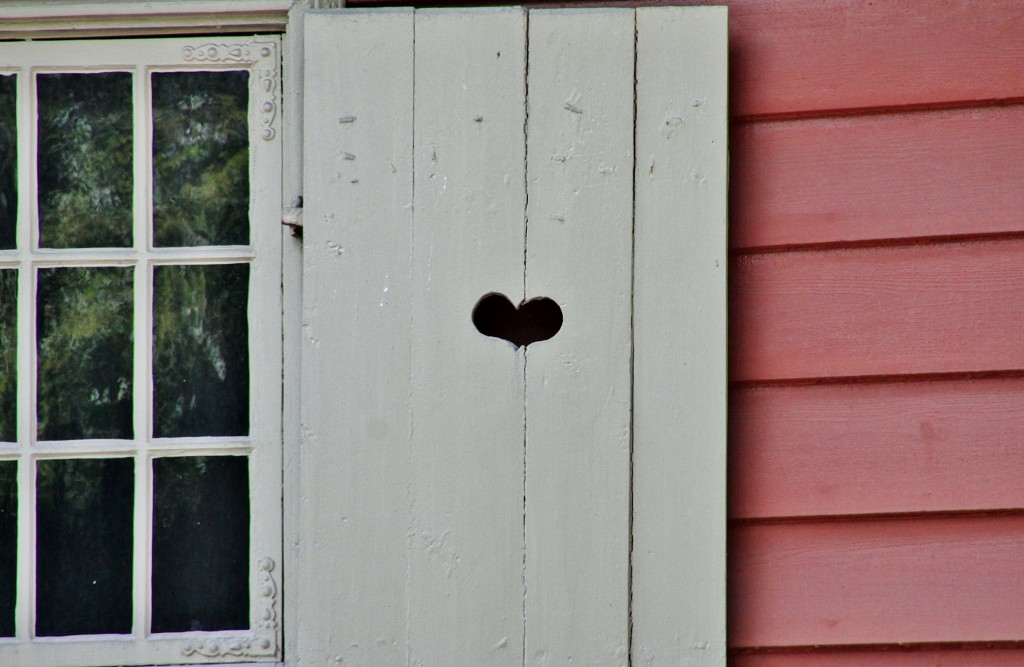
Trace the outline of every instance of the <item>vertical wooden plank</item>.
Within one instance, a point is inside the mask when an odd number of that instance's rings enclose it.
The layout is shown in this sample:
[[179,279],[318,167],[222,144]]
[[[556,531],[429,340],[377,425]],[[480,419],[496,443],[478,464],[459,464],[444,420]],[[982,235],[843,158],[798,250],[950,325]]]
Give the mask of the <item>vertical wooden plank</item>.
[[522,665],[523,645],[522,590],[523,546],[523,358],[508,342],[480,335],[470,317],[477,299],[490,292],[502,292],[517,301],[523,290],[525,103],[525,16],[522,10],[438,11],[417,11],[415,31],[415,212],[412,283],[413,296],[412,337],[410,537],[409,627],[412,665]]
[[405,664],[408,656],[406,591],[409,465],[408,401],[412,174],[413,13],[409,10],[385,12],[310,13],[306,15],[304,148],[305,210],[304,250],[303,431],[301,470],[301,532],[304,538],[298,561],[298,655],[309,664]]
[[[283,546],[281,575],[287,572],[290,581],[299,561],[300,528],[302,425],[302,296],[303,268],[302,237],[293,236],[287,227],[282,226],[282,275],[281,284],[283,324],[282,341],[283,422],[282,426]],[[304,22],[302,5],[296,4],[289,9],[289,28],[282,38],[282,80],[289,82],[282,91],[282,108],[290,111],[282,117],[282,199],[286,206],[295,207],[302,205],[302,120],[305,95],[303,74]],[[282,586],[281,597],[282,623],[284,656],[298,655],[299,626],[298,621],[298,586]]]
[[667,7],[637,10],[636,206],[634,320],[634,373],[632,657],[637,664],[725,664],[726,262],[726,8]]
[[556,337],[527,348],[527,434],[526,587],[527,665],[624,665],[628,661],[631,291],[633,144],[634,14],[632,8],[596,11],[540,10],[530,13],[529,65],[527,297],[548,296],[561,304],[565,322]]

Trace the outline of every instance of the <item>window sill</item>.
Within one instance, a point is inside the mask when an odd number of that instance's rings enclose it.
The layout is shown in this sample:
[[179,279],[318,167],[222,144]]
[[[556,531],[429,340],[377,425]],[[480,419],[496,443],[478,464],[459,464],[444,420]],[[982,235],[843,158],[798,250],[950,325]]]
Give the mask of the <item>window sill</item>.
[[44,39],[55,38],[179,34],[242,32],[282,32],[287,22],[288,12],[296,0],[174,0],[167,2],[147,2],[136,0],[111,0],[95,2],[40,2],[36,0],[11,0],[0,6],[0,39]]

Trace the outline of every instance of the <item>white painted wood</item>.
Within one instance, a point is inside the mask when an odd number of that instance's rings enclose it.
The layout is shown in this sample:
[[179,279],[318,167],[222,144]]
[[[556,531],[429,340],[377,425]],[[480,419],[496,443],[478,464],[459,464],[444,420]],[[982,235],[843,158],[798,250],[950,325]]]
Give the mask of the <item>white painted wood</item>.
[[634,10],[614,9],[604,11],[540,10],[530,13],[528,186],[529,194],[526,287],[528,297],[549,296],[560,303],[564,317],[563,328],[553,339],[530,346],[527,353],[527,446],[526,577],[527,665],[624,665],[628,662],[629,616],[630,404],[633,142]]
[[415,185],[412,280],[412,345],[409,611],[410,662],[425,665],[521,665],[523,661],[523,356],[504,341],[482,336],[470,321],[477,299],[490,292],[502,292],[517,302],[522,296],[525,193],[525,13],[518,9],[471,11],[418,11],[416,16]]
[[301,457],[301,537],[295,582],[300,602],[297,621],[299,658],[310,664],[406,665],[408,652],[407,538],[410,496],[409,403],[410,361],[410,262],[412,237],[413,15],[409,10],[384,12],[308,13],[305,21],[304,230],[303,443]]
[[636,665],[725,665],[725,646],[726,274],[727,10],[723,7],[668,7],[637,10],[637,131],[634,344],[633,638],[632,657]]
[[[256,253],[250,264],[250,295],[248,307],[250,346],[250,436],[252,451],[249,457],[250,505],[250,599],[252,630],[258,637],[273,637],[273,652],[261,648],[251,651],[265,659],[280,658],[282,638],[280,593],[283,587],[282,538],[282,385],[281,266],[282,154],[282,108],[281,42],[278,37],[257,36],[248,39],[251,64],[249,105],[250,145],[250,243]],[[273,571],[265,573],[277,582],[273,600],[265,599],[264,575],[258,566],[269,558],[273,561]],[[273,628],[260,631],[260,625],[271,611]],[[189,39],[193,49],[210,41]],[[221,660],[237,662],[238,656],[224,655]],[[273,609],[265,607],[266,602],[273,602]]]
[[[302,286],[303,282],[302,237],[293,235],[291,230],[282,225],[282,275],[283,321],[282,342],[283,418],[282,447],[283,524],[282,577],[290,585],[283,586],[281,608],[284,640],[283,655],[291,658],[298,655],[298,586],[290,584],[298,581],[296,574],[299,561],[301,480],[301,438]],[[282,37],[282,79],[289,82],[282,92],[282,176],[283,202],[287,208],[302,206],[302,129],[304,93],[303,61],[304,45],[304,24],[301,4],[296,4],[289,10],[289,30]]]
[[124,15],[135,16],[142,14],[191,15],[219,12],[227,16],[252,13],[261,14],[273,13],[280,14],[287,12],[295,0],[164,0],[155,6],[151,0],[91,0],[85,1],[65,0],[7,0],[0,15],[5,18],[66,18],[70,15],[87,18]]
[[[724,16],[685,10],[711,22],[680,25],[681,10],[641,10],[609,10],[522,10],[313,12],[306,16],[303,423],[297,655],[311,664],[514,665],[627,665],[631,658],[631,509],[635,510],[632,657],[639,664],[722,664],[724,660],[724,290]],[[560,302],[566,321],[556,337],[521,350],[476,332],[469,316],[478,298],[492,291],[520,299],[546,295]],[[637,30],[654,36],[633,69]],[[695,72],[670,63],[702,62],[715,71]],[[688,530],[708,532],[697,541],[678,537]],[[705,437],[710,444],[695,451],[685,443]],[[693,348],[675,351],[692,329]],[[634,110],[634,75],[643,91]],[[644,120],[634,135],[634,112]]]
[[[153,480],[151,463],[146,451],[152,434],[153,342],[153,269],[148,262],[133,263],[133,287],[134,291],[133,320],[136,324],[133,339],[133,429],[140,442],[136,445],[133,520],[134,553],[149,555],[150,551],[153,510],[152,504]],[[132,234],[137,246],[151,249],[153,236],[150,222],[152,218],[152,111],[150,107],[152,99],[151,78],[148,73],[135,70],[133,74],[133,177],[134,181]],[[150,568],[149,557],[133,559],[133,628],[148,628],[152,613],[149,597]]]
[[[17,324],[18,345],[17,364],[18,391],[17,400],[18,421],[17,428],[19,462],[18,477],[19,499],[27,498],[29,507],[34,506],[34,474],[28,459],[35,434],[35,368],[34,357],[26,352],[34,346],[36,334],[36,318],[19,316]],[[31,128],[34,109],[25,104],[19,104],[16,114],[18,129],[18,184],[19,200],[16,235],[18,249],[31,247],[33,237],[30,213],[30,207],[22,205],[20,197],[33,197],[35,177],[34,152],[21,148],[34,145],[34,134]],[[32,624],[30,610],[34,602],[33,587],[34,577],[34,539],[24,539],[31,535],[34,528],[33,512],[18,512],[17,581],[15,619],[15,635],[20,639],[30,636]],[[26,271],[19,271],[18,284],[18,312],[28,312],[36,298],[34,275]],[[19,75],[17,84],[18,100],[34,99],[34,86],[32,77]],[[10,266],[27,266],[23,251],[10,252],[19,261]],[[20,494],[21,489],[28,490],[27,494]]]
[[288,22],[289,8],[305,0],[162,0],[158,2],[143,0],[100,0],[85,2],[70,0],[7,0],[0,4],[0,39],[76,38],[133,34],[137,35],[221,33],[266,33],[283,31]]

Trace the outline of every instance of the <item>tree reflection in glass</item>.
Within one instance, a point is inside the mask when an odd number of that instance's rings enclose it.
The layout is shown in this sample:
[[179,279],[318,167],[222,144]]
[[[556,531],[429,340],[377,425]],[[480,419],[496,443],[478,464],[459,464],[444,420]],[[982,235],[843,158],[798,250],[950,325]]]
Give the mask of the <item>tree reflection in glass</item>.
[[15,441],[17,437],[17,421],[16,417],[17,399],[17,290],[18,272],[13,269],[0,270],[0,441]]
[[0,75],[0,249],[11,249],[16,247],[16,225],[18,200],[17,183],[17,137],[16,110],[17,96],[16,91],[17,79],[16,75]]
[[154,496],[152,593],[153,597],[152,632],[168,632],[249,629],[249,501],[248,458],[240,456],[201,456],[191,457],[158,458],[153,461]]
[[247,435],[249,431],[248,264],[156,266],[154,280],[154,436],[159,437],[220,436]]
[[248,245],[249,158],[247,108],[248,104],[248,71],[224,72],[177,72],[152,74],[153,102],[153,166],[154,172],[153,215],[156,246]]
[[132,75],[124,72],[109,73],[37,74],[38,117],[38,170],[40,246],[58,248],[104,247],[127,247],[132,245],[133,165]]
[[62,440],[96,438],[132,438],[133,302],[132,269],[127,267],[105,267],[101,268],[48,268],[39,270],[37,326],[38,334],[38,432],[40,440]]
[[17,517],[18,509],[17,486],[17,461],[6,460],[0,462],[0,637],[12,637],[15,633],[16,578],[17,548]]
[[37,498],[36,561],[37,565],[36,634],[40,636],[61,636],[83,634],[129,633],[132,629],[132,590],[134,478],[134,460],[129,458],[111,459],[60,459],[39,461],[36,480]]

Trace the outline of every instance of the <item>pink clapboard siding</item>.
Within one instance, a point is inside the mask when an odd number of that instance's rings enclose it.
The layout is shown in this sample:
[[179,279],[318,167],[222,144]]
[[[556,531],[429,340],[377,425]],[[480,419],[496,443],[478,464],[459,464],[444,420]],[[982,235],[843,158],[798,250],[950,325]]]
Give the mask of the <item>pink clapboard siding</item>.
[[927,0],[901,1],[865,0],[733,0],[730,4],[731,109],[735,116],[850,111],[872,108],[948,104],[963,101],[985,101],[1024,97],[1024,39],[1024,13],[1018,0]]
[[731,376],[737,380],[762,380],[991,371],[1024,368],[1024,239],[742,255],[732,264],[731,321]]
[[[1024,665],[1024,2],[1017,0],[643,0],[637,2],[530,2],[534,7],[726,3],[730,8],[731,188],[730,397],[729,664],[735,667],[907,667]],[[398,0],[348,0],[350,6],[406,5]],[[417,6],[475,4],[458,0],[424,1]]]
[[910,517],[822,522],[737,525],[731,533],[730,578],[730,639],[737,646],[835,645],[901,643],[1015,641],[1024,635],[1024,514],[1005,516]]
[[909,647],[894,647],[875,650],[854,650],[826,652],[821,650],[791,651],[772,653],[734,653],[729,660],[730,667],[821,667],[825,665],[831,667],[1006,667],[1020,663],[1022,653],[1015,647],[995,648],[951,648],[927,647],[923,648]]
[[730,403],[730,664],[740,667],[1024,665],[1024,517],[1014,514],[1024,503],[1024,166],[1024,3],[1005,1],[738,0],[729,3],[732,110],[730,216],[731,241],[730,366],[735,384]]
[[1024,499],[1024,377],[971,380],[752,387],[733,389],[730,406],[730,514],[737,518],[788,517],[1022,508]]
[[[800,121],[743,123],[734,127],[730,144],[733,158],[730,176],[731,207],[730,224],[732,245],[740,248],[842,243],[935,236],[1024,232],[1024,160],[1024,106],[997,106],[975,109],[811,119]],[[735,159],[741,155],[755,155],[758,159]]]

